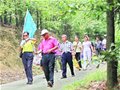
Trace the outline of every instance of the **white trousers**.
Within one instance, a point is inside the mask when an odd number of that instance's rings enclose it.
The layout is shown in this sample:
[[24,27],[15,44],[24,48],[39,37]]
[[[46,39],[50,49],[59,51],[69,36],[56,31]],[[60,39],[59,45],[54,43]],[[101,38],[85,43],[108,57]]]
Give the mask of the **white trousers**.
[[[84,62],[83,65],[83,69],[86,69],[88,64],[90,65],[91,65],[92,54],[91,50],[84,50],[83,53],[83,58]],[[88,63],[87,62],[88,59]]]

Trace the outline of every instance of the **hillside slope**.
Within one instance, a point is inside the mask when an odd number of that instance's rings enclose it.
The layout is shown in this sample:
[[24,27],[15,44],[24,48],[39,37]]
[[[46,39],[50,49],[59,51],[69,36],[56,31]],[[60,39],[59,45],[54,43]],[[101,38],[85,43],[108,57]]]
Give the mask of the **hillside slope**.
[[[4,27],[0,26],[0,84],[2,84],[18,80],[25,78],[24,68],[23,67],[21,58],[19,58],[19,45],[21,38],[21,30],[8,27]],[[34,65],[33,68],[33,75],[37,75],[41,73],[41,71],[40,66],[38,66]],[[37,48],[39,41],[40,43],[40,35],[38,30],[36,33],[37,42],[36,46]]]
[[0,84],[3,83],[9,82],[15,80],[19,79],[24,77],[23,72],[21,59],[19,57],[19,52],[18,48],[19,44],[19,40],[18,36],[19,37],[18,35],[20,35],[20,31],[18,31],[12,28],[8,28],[2,27],[0,25],[0,82],[1,80]]

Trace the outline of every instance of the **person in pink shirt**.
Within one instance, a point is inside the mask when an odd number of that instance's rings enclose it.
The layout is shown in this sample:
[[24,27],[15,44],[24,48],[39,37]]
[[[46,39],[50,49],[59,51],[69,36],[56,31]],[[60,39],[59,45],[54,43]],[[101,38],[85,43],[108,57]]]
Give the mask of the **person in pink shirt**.
[[44,29],[43,31],[42,29],[41,35],[43,36],[43,40],[41,42],[38,47],[38,53],[42,53],[42,65],[45,76],[46,79],[49,87],[52,87],[54,82],[54,72],[55,58],[55,51],[58,47],[58,42],[56,38],[50,36],[49,32],[47,31],[49,30]]

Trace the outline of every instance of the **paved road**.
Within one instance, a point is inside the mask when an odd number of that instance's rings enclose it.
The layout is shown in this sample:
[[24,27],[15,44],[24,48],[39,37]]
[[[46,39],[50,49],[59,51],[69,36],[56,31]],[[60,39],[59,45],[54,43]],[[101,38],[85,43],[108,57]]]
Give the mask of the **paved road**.
[[[93,70],[81,71],[75,70],[75,74],[76,76],[75,77],[71,77],[70,73],[68,73],[68,78],[64,79],[60,79],[61,77],[61,71],[57,73],[55,73],[55,83],[53,88],[47,87],[47,84],[45,79],[43,79],[44,75],[35,76],[34,79],[33,85],[26,85],[26,79],[13,82],[12,83],[4,84],[0,86],[1,90],[62,90],[62,89],[64,86],[73,82],[76,80],[80,80],[84,78],[89,72],[90,74],[90,72],[95,70],[95,66]],[[68,72],[71,72],[69,70],[68,68]]]

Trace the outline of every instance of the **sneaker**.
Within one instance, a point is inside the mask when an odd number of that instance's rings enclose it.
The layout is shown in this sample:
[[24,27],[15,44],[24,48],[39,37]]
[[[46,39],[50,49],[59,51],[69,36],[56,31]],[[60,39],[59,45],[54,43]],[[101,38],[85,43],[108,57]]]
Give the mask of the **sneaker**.
[[51,81],[48,81],[48,87],[53,87],[53,85]]
[[65,77],[61,77],[61,79],[63,79],[67,78],[66,75]]
[[84,71],[85,71],[88,69],[86,68],[81,69]]
[[26,83],[29,85],[32,85],[32,82],[30,81]]

